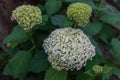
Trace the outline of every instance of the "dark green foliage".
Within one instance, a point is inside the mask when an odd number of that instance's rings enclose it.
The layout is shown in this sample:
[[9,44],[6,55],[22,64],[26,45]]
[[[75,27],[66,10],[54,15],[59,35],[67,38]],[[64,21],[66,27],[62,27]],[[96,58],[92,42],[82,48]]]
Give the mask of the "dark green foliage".
[[114,54],[113,54],[116,58],[120,58],[120,41],[117,39],[113,38],[111,42],[113,51],[114,51]]
[[20,43],[24,42],[28,39],[28,35],[27,34],[20,26],[16,26],[13,30],[11,34],[8,36],[6,38],[3,43],[3,44],[12,43]]
[[[13,30],[6,38],[3,42],[3,44],[8,46],[9,42],[10,43],[12,48],[7,51],[4,54],[6,55],[0,55],[0,64],[4,62],[1,61],[6,60],[6,63],[7,61],[3,74],[6,75],[11,76],[20,80],[99,80],[110,80],[110,79],[113,74],[120,78],[120,70],[117,66],[117,64],[120,64],[120,35],[119,28],[114,27],[115,25],[120,26],[120,12],[114,7],[105,2],[100,2],[103,0],[46,0],[44,5],[39,3],[38,7],[41,9],[42,13],[42,23],[35,26],[31,32],[32,39],[31,36],[30,38],[29,32],[24,31],[20,26],[21,25],[15,26]],[[78,71],[77,70],[69,71],[64,70],[62,71],[58,71],[51,68],[51,64],[49,63],[47,54],[44,51],[43,47],[42,47],[44,39],[46,39],[53,30],[60,28],[64,28],[65,27],[72,27],[80,29],[89,37],[92,43],[95,47],[96,53],[95,57],[92,58],[92,60],[88,60],[85,66],[85,67],[80,68],[82,69]],[[91,6],[93,10],[92,13],[89,24],[88,24],[84,27],[75,26],[75,23],[67,18],[66,11],[69,4],[73,3],[76,2],[80,2],[85,3]],[[97,76],[94,72],[93,74],[92,68],[94,65],[99,65],[103,67],[103,72]],[[6,59],[6,56],[10,58]],[[33,39],[34,43],[32,41]]]
[[47,59],[47,56],[44,51],[40,51],[36,53],[35,54],[32,60],[29,70],[30,71],[37,73],[44,71],[46,71],[48,69],[50,65]]
[[45,9],[48,14],[51,15],[59,11],[62,6],[62,1],[58,0],[48,0],[45,5]]
[[104,25],[100,22],[96,22],[94,23],[89,23],[85,28],[84,26],[83,31],[87,32],[89,35],[97,35],[102,29]]
[[32,55],[30,52],[24,51],[20,51],[18,52],[17,52],[15,56],[10,60],[9,59],[9,63],[7,64],[3,73],[6,75],[10,75],[14,77],[15,78],[17,78],[24,79],[25,75],[28,70],[28,67],[31,61]]
[[113,12],[109,13],[111,12],[107,13],[109,12],[104,12],[100,18],[101,20],[109,24],[116,25],[120,25],[120,18],[119,20],[120,16],[120,13],[118,12]]
[[52,16],[51,19],[52,24],[57,25],[60,27],[64,27],[64,24],[66,20],[66,17],[63,15],[54,15],[56,16]]
[[45,79],[43,80],[67,80],[67,73],[68,75],[67,71],[57,71],[51,68],[49,68],[46,73]]

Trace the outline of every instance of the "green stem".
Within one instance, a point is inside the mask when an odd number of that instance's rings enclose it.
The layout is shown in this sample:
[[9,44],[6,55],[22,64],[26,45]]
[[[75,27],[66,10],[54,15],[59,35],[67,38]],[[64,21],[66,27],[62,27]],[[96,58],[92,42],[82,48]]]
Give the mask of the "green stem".
[[32,50],[36,48],[37,51],[37,47],[34,41],[31,30],[29,33],[31,42],[32,42],[33,46],[29,51],[31,52]]
[[73,28],[77,29],[77,23],[75,23],[73,27]]
[[34,48],[35,50],[35,46],[33,46],[29,51],[31,52]]
[[94,20],[92,21],[96,21],[98,15],[103,4],[104,0],[101,0],[100,3],[100,4],[97,10],[96,9],[96,14]]

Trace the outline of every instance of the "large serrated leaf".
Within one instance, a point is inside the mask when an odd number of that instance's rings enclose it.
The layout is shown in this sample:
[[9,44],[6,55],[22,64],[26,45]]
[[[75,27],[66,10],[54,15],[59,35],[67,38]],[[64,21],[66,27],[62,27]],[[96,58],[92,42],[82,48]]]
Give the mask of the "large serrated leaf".
[[114,67],[113,70],[113,74],[115,74],[120,80],[120,69],[116,67]]
[[57,71],[51,68],[49,68],[46,73],[45,78],[44,80],[67,80],[67,73],[68,75],[67,71]]
[[45,9],[48,14],[51,15],[55,13],[60,10],[60,9],[62,6],[62,1],[60,0],[48,0],[45,5]]
[[113,54],[116,58],[120,58],[120,41],[117,39],[113,38],[111,42],[113,51],[114,51],[114,54]]
[[101,57],[104,58],[102,57],[103,55],[103,54],[101,50],[97,41],[95,41],[91,36],[90,39],[93,45],[95,46],[96,54],[97,55]]
[[82,73],[84,74],[77,75],[76,80],[93,80],[92,77],[88,76],[88,74]]
[[34,56],[31,63],[29,71],[35,72],[36,73],[40,73],[38,72],[44,71],[48,69],[50,65],[47,59],[47,56],[44,51],[38,51]]
[[115,35],[117,33],[110,27],[106,26],[105,25],[103,29],[102,27],[102,29],[98,36],[99,36],[102,41],[108,44],[110,43],[112,39]]
[[111,12],[111,13],[106,11],[105,10],[101,16],[100,15],[100,20],[102,20],[102,21],[112,25],[120,25],[120,13],[118,12]]
[[103,24],[99,22],[94,22],[96,23],[89,23],[86,27],[82,28],[83,30],[84,31],[91,35],[97,35],[101,30],[103,26]]
[[20,43],[24,42],[28,39],[28,35],[27,34],[21,27],[17,26],[16,26],[13,30],[11,34],[9,34],[3,42],[3,44],[12,43]]
[[66,20],[66,16],[64,15],[54,15],[56,16],[52,16],[51,19],[52,24],[57,25],[60,27],[64,27],[64,24]]
[[113,68],[113,67],[106,65],[104,66],[103,67],[103,71],[101,76],[102,80],[110,80],[110,76],[112,75],[113,71],[112,72]]
[[71,26],[75,23],[74,22],[73,20],[69,20],[67,17],[66,21],[65,21],[63,26],[66,27],[73,27]]
[[3,73],[6,75],[9,75],[15,77],[13,78],[18,78],[22,80],[22,78],[23,80],[27,72],[28,68],[29,65],[31,61],[32,55],[30,52],[24,51],[20,51],[16,53],[16,54],[9,62],[6,66]]
[[108,74],[112,71],[113,67],[105,65],[104,67],[103,65],[103,72],[104,74]]

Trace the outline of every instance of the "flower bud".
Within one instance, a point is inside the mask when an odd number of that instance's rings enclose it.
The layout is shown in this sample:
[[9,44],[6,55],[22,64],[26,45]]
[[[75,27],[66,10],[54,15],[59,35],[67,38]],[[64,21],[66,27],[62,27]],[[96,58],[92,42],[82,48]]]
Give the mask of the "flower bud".
[[94,65],[92,68],[92,69],[95,74],[99,74],[103,72],[103,67],[98,65]]
[[12,48],[14,48],[19,44],[16,42],[12,43],[7,43],[7,47]]
[[76,3],[70,4],[68,7],[67,11],[67,15],[70,20],[74,20],[79,26],[84,26],[89,22],[89,18],[90,18],[92,12],[92,8],[88,5],[83,3],[78,2]]

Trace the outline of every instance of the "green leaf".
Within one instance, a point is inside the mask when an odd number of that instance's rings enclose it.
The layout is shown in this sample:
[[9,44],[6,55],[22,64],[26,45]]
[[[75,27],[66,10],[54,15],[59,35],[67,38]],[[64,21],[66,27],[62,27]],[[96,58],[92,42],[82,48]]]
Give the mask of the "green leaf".
[[103,68],[103,73],[105,74],[109,74],[113,69],[114,68],[110,66],[106,66],[106,64]]
[[104,23],[105,22],[109,24],[116,25],[120,25],[120,13],[118,12],[110,12],[104,11],[102,15],[100,17],[100,21],[101,19]]
[[104,66],[103,67],[102,80],[110,80],[110,78],[113,72],[112,69],[113,71],[113,67],[106,65]]
[[103,62],[104,59],[101,57],[97,55],[94,57],[92,58],[94,59],[87,61],[85,68],[87,70],[93,69],[91,68],[95,65],[98,65]]
[[66,16],[64,15],[54,15],[56,16],[52,16],[51,19],[52,24],[57,25],[60,27],[65,27],[63,26],[66,20]]
[[111,75],[106,74],[102,74],[102,80],[110,80]]
[[[95,47],[96,55],[101,56],[102,56],[102,52],[97,41],[96,42],[94,38],[93,40],[93,38],[88,32],[87,36],[88,35],[91,42]],[[89,35],[90,35],[90,36],[89,37]]]
[[68,75],[67,71],[57,71],[51,68],[49,68],[46,73],[45,78],[44,80],[67,80],[67,73]]
[[62,6],[62,1],[58,0],[48,0],[45,5],[46,12],[51,16],[53,14],[59,11]]
[[46,14],[44,15],[42,15],[42,17],[43,19],[41,24],[39,25],[45,25],[48,20],[49,16]]
[[96,23],[90,23],[85,27],[82,29],[89,34],[94,35],[98,34],[101,30],[103,26],[103,24],[99,22],[94,22]]
[[56,28],[51,22],[49,19],[47,22],[46,20],[46,22],[35,26],[35,29],[46,30],[50,30]]
[[31,63],[29,71],[31,71],[35,73],[40,73],[38,72],[44,71],[48,69],[50,65],[47,59],[47,56],[44,51],[38,51],[34,56]]
[[42,15],[42,23],[35,26],[34,29],[43,29],[48,27],[46,26],[45,26],[48,21],[49,17],[46,13],[45,15]]
[[22,80],[23,80],[27,72],[28,68],[29,65],[31,61],[32,55],[30,52],[22,51],[17,52],[16,54],[9,62],[6,66],[3,73],[6,75],[9,75],[15,77],[13,78],[18,78]]
[[118,11],[116,7],[115,9],[115,6],[108,4],[103,5],[104,9],[100,12],[104,13],[102,14],[106,13],[110,13],[111,15],[111,12],[117,12]]
[[113,74],[115,74],[120,80],[120,69],[116,67],[115,66],[113,70]]
[[93,80],[92,77],[88,76],[88,75],[84,73],[79,75],[76,77],[76,80]]
[[66,27],[72,27],[72,26],[74,23],[74,21],[70,20],[67,18],[63,26]]
[[95,75],[91,69],[93,68],[89,69],[91,70],[86,70],[84,73],[92,77],[96,76]]
[[46,14],[41,16],[43,16],[43,21],[48,21],[49,16]]
[[120,41],[117,39],[113,38],[111,42],[113,50],[115,53],[113,54],[116,58],[120,58]]
[[45,10],[44,5],[40,4],[38,4],[37,7],[39,7],[43,15],[45,12]]
[[[36,36],[35,40],[37,45],[40,49],[43,49],[42,44],[43,46],[43,41],[49,36],[47,34],[35,32],[37,33],[35,33],[35,38]],[[38,35],[36,35],[36,34],[40,34]]]
[[10,56],[14,56],[18,51],[18,49],[14,48],[10,49],[5,53]]
[[12,33],[7,36],[3,42],[3,44],[14,43],[20,43],[24,42],[28,39],[28,35],[27,34],[21,27],[17,26],[13,29]]
[[107,26],[104,26],[104,27],[101,31],[98,36],[99,36],[102,41],[108,44],[109,44],[114,36],[115,36],[116,32],[111,28]]

